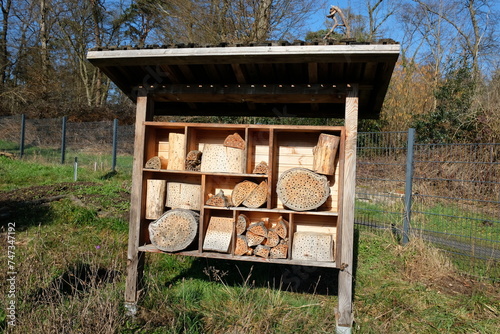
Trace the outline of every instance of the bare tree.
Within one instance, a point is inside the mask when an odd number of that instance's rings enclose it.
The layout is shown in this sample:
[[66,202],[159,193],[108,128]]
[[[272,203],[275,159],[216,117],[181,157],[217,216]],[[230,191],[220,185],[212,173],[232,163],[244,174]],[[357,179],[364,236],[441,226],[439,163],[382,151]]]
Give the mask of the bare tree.
[[0,0],[0,5],[2,12],[2,29],[0,32],[0,83],[5,85],[7,74],[7,69],[9,65],[8,46],[7,48],[8,39],[9,19],[11,10],[12,0]]

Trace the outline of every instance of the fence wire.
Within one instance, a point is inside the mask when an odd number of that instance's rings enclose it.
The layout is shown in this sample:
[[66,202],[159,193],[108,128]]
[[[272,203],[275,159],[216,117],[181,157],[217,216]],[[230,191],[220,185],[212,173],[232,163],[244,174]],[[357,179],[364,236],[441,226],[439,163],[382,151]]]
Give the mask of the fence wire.
[[[418,236],[432,243],[452,256],[462,272],[478,277],[484,277],[500,281],[500,144],[423,144],[415,143],[413,161],[414,173],[412,179],[413,193],[408,195],[412,207],[405,209],[405,193],[407,162],[408,132],[364,132],[358,134],[355,224],[358,229],[390,230],[399,238],[405,233],[411,236]],[[80,123],[66,122],[66,163],[73,163],[73,157],[78,157],[79,166],[106,171],[112,169],[113,133],[113,121]],[[62,119],[25,119],[24,159],[53,163],[61,163]],[[19,154],[21,133],[21,116],[0,117],[0,152]],[[127,173],[131,172],[133,157],[134,125],[117,126],[117,169]],[[411,217],[409,232],[404,230],[404,217]]]

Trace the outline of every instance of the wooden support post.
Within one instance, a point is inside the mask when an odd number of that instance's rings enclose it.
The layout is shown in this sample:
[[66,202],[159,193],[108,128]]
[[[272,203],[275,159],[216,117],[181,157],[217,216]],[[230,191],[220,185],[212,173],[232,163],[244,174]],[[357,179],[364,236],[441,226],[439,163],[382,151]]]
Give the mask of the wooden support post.
[[129,235],[127,259],[127,274],[125,296],[125,307],[129,315],[135,315],[137,310],[136,306],[138,298],[138,289],[143,267],[143,258],[138,249],[141,236],[141,229],[143,205],[143,181],[142,172],[144,161],[144,148],[145,132],[144,121],[151,120],[153,113],[153,103],[149,102],[146,94],[142,93],[137,99],[134,147],[134,156],[132,178],[131,199],[131,203],[129,227]]
[[345,143],[344,184],[344,188],[342,206],[341,247],[340,266],[338,285],[337,332],[349,332],[353,322],[352,305],[353,260],[354,218],[355,192],[356,160],[357,131],[358,117],[358,87],[355,83],[348,92],[346,100],[345,115],[346,138]]

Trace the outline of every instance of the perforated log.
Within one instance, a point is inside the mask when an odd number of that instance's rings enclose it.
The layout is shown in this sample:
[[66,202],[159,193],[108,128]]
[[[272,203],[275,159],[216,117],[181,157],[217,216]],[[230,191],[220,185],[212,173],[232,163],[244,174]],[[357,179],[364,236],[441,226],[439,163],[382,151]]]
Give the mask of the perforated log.
[[264,222],[262,221],[258,221],[260,222],[253,223],[248,226],[247,231],[248,231],[255,234],[260,236],[267,237],[268,230],[266,227]]
[[232,196],[231,196],[233,204],[235,207],[240,206],[247,197],[251,194],[254,189],[258,187],[258,184],[255,183],[251,181],[245,180],[235,185],[235,186],[232,192]]
[[268,258],[269,256],[270,251],[270,247],[263,245],[257,245],[254,250],[254,255],[265,258]]
[[242,235],[238,235],[236,239],[235,254],[239,256],[248,254],[249,249],[246,236]]
[[233,233],[233,224],[234,220],[232,218],[220,217],[211,217],[209,223],[206,233],[203,245],[203,250],[214,251],[228,253]]
[[261,244],[265,239],[265,237],[253,233],[249,231],[247,231],[246,234],[247,242],[249,247],[252,247]]
[[278,245],[280,241],[280,238],[277,233],[273,230],[268,230],[264,245],[271,247],[274,247]]
[[246,163],[245,150],[243,150],[231,147],[226,147],[222,145],[214,144],[205,144],[204,146],[200,171],[203,172],[212,172],[235,173],[244,173]]
[[284,239],[288,237],[288,222],[280,216],[277,222],[275,223],[273,223],[273,230],[278,234],[280,238]]
[[258,165],[256,165],[253,171],[254,174],[268,174],[268,165],[265,161],[261,161]]
[[334,244],[332,234],[309,232],[295,232],[294,235],[292,249],[292,258],[295,260],[326,261],[334,261],[334,253],[333,248]]
[[181,209],[174,209],[166,212],[158,219],[149,225],[149,231],[150,239],[153,245],[160,250],[168,252],[174,252],[183,250],[189,246],[194,240],[197,234],[199,221],[199,215],[191,210]]
[[174,182],[167,182],[167,187],[166,206],[172,208],[179,208],[195,210],[199,211],[201,208],[201,185],[184,183]]
[[324,134],[320,134],[317,145],[313,148],[313,170],[316,172],[321,174],[332,175],[335,173],[335,160],[340,141],[340,137],[334,135]]
[[227,196],[225,196],[223,191],[221,190],[215,195],[213,195],[209,194],[209,197],[205,204],[210,206],[223,207],[227,207],[231,206],[231,203]]
[[238,215],[236,223],[236,231],[237,235],[242,235],[246,230],[250,222],[249,218],[245,215],[243,214],[239,214],[241,215]]
[[286,259],[288,254],[288,245],[285,243],[281,243],[276,246],[271,248],[270,252],[269,257],[273,259]]
[[324,203],[330,194],[330,190],[327,178],[323,175],[320,175],[308,169],[302,168],[292,168],[282,173],[277,183],[276,191],[279,198],[284,206],[296,211],[303,211],[316,209]]
[[184,170],[185,163],[186,149],[186,142],[185,135],[177,133],[169,133],[169,156],[168,169],[173,170]]
[[161,169],[161,162],[160,157],[156,156],[155,156],[151,158],[146,162],[145,167],[147,169],[153,169],[157,170]]
[[262,206],[262,205],[266,203],[268,194],[268,186],[266,181],[262,181],[250,194],[243,202],[242,204],[247,207],[252,208],[258,208]]
[[223,144],[224,146],[229,147],[238,148],[236,149],[244,150],[245,148],[245,143],[244,139],[237,133],[235,133],[231,135],[227,136]]
[[145,219],[157,219],[163,214],[165,207],[164,203],[165,199],[166,180],[158,180],[148,179],[147,182],[146,207]]

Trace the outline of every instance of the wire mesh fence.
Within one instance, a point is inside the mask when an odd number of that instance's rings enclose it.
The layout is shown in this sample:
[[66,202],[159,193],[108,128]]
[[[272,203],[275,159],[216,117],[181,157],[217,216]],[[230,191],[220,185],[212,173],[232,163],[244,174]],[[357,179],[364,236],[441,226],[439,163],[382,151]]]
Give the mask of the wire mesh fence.
[[[46,119],[26,119],[24,123],[24,130],[23,132],[21,116],[0,117],[0,151],[22,155],[23,159],[51,163],[72,163],[77,157],[79,166],[104,171],[112,169],[113,160],[113,121],[87,122],[65,122],[62,118]],[[130,125],[117,126],[116,133],[116,168],[127,171],[131,170],[133,150],[134,126]],[[25,137],[22,144],[21,137]]]
[[412,232],[433,243],[453,256],[461,269],[476,276],[488,276],[500,281],[500,144],[416,144],[415,149],[415,173],[413,179]]
[[[359,230],[390,230],[399,238],[419,236],[452,255],[462,272],[478,277],[485,277],[498,281],[500,277],[500,144],[415,144],[413,155],[407,153],[412,137],[406,132],[368,132],[358,134],[355,224]],[[23,159],[53,163],[62,163],[62,150],[65,155],[65,163],[72,163],[75,156],[80,166],[96,170],[111,171],[114,158],[117,170],[131,173],[133,157],[134,125],[117,126],[115,133],[113,121],[78,123],[69,121],[65,126],[65,142],[63,146],[63,119],[27,119],[24,123],[24,146]],[[0,117],[0,152],[20,153],[22,125],[21,116]],[[408,163],[414,167],[413,175],[408,173]],[[116,138],[116,150],[113,150],[113,138]],[[412,192],[408,192],[408,183],[412,184]]]

